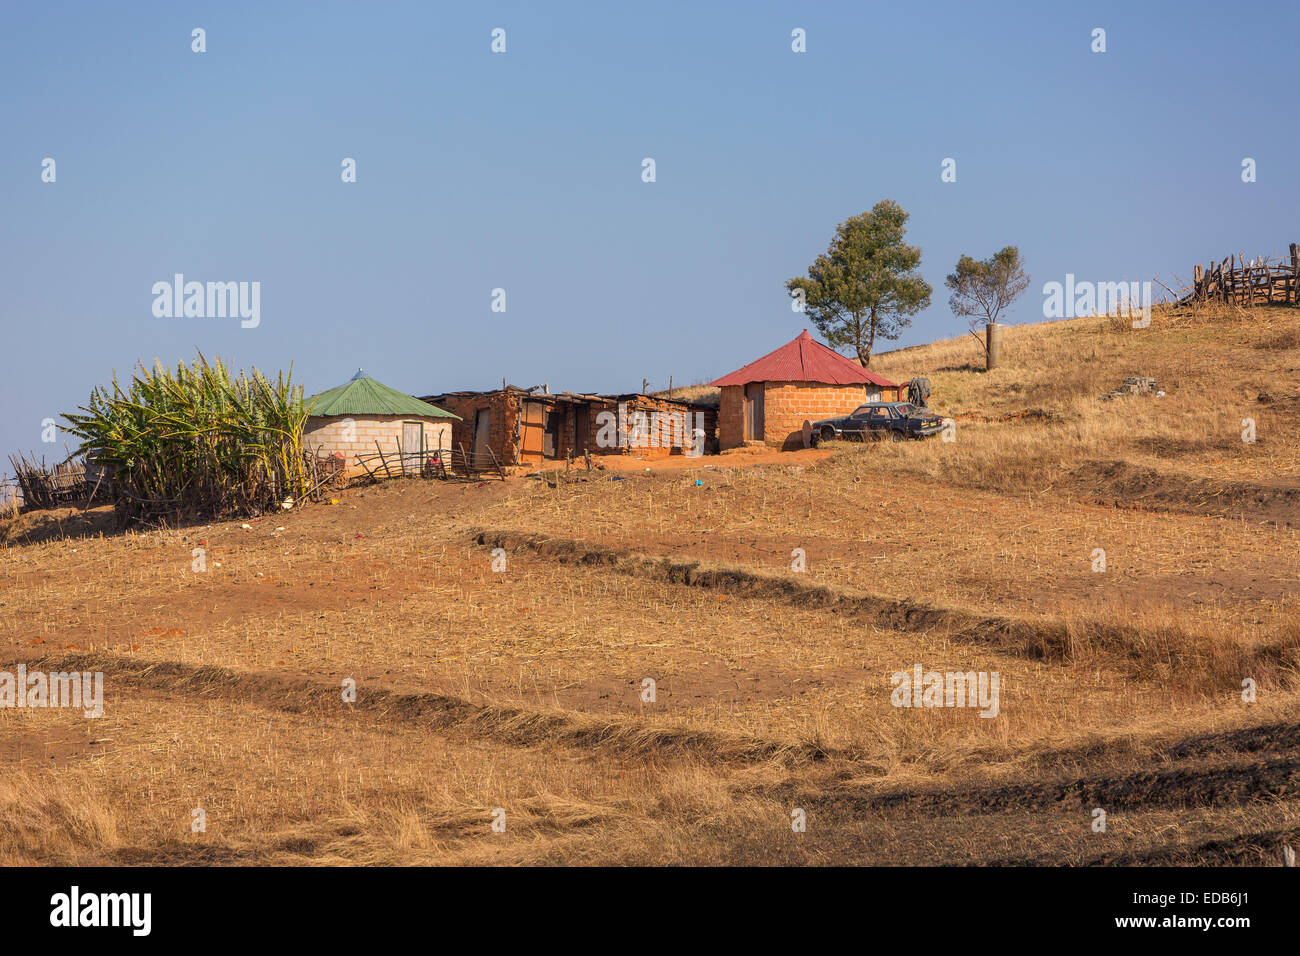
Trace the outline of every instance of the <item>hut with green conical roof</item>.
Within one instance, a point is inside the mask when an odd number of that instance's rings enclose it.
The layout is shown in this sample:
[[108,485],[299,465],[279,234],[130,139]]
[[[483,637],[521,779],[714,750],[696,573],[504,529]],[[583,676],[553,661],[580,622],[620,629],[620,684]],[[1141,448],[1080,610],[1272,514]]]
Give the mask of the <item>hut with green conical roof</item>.
[[[347,382],[309,398],[310,414],[304,429],[303,448],[319,455],[341,459],[348,474],[375,472],[377,465],[380,474],[420,474],[430,459],[451,451],[451,424],[458,416],[377,381],[360,370]],[[360,459],[381,456],[382,465],[371,459],[365,467]]]

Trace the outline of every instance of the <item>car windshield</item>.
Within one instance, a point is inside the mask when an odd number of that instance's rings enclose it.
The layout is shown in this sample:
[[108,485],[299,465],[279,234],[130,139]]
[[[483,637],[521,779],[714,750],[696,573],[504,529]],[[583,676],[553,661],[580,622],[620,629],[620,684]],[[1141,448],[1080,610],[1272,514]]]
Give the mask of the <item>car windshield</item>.
[[909,403],[902,403],[895,406],[897,412],[903,417],[909,417],[915,413],[915,406]]

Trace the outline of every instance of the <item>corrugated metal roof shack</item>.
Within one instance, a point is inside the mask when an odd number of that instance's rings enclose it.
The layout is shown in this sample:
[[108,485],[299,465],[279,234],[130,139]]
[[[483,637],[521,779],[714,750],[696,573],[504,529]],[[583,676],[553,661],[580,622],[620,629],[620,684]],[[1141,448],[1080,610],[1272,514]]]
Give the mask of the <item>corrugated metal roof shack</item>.
[[[508,385],[500,389],[488,391],[460,391],[427,396],[422,400],[454,413],[460,419],[452,424],[452,443],[458,449],[463,446],[477,463],[493,455],[504,465],[539,464],[548,460],[582,459],[585,455],[632,454],[647,458],[694,452],[696,446],[704,453],[716,451],[717,410],[710,406],[641,394],[607,395],[565,392],[557,393]],[[704,430],[703,441],[693,445],[695,428]]]

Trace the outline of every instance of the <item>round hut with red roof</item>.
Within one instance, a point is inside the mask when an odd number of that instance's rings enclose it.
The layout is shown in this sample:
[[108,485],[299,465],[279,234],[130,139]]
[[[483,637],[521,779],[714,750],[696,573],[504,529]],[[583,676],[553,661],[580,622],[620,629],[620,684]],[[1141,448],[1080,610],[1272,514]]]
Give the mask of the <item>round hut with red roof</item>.
[[722,450],[749,444],[762,444],[790,449],[803,447],[803,422],[846,415],[867,401],[900,401],[900,387],[812,338],[805,328],[798,338],[710,384],[721,389],[719,420],[719,443]]

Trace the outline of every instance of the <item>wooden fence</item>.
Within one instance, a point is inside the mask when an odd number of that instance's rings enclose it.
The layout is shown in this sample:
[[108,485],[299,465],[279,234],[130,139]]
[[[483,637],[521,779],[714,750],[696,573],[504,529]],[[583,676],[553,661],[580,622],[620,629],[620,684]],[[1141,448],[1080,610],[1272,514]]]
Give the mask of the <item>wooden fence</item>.
[[1290,247],[1290,260],[1271,259],[1261,256],[1247,262],[1244,256],[1231,255],[1218,264],[1195,265],[1193,291],[1181,301],[1216,301],[1248,307],[1271,304],[1300,303],[1300,244],[1292,243]]
[[12,510],[20,510],[23,504],[21,489],[17,482],[5,476],[0,476],[0,516],[3,516]]
[[377,454],[357,456],[356,461],[365,470],[367,477],[374,479],[407,476],[450,478],[470,478],[485,473],[492,473],[504,480],[505,474],[500,463],[490,448],[483,452],[469,452],[460,444],[457,449],[441,449],[412,452],[401,451],[385,453],[376,442]]
[[39,462],[22,454],[10,455],[10,462],[14,470],[18,493],[24,509],[39,508],[49,508],[87,497],[86,470],[84,460],[72,458],[48,467],[42,457]]

